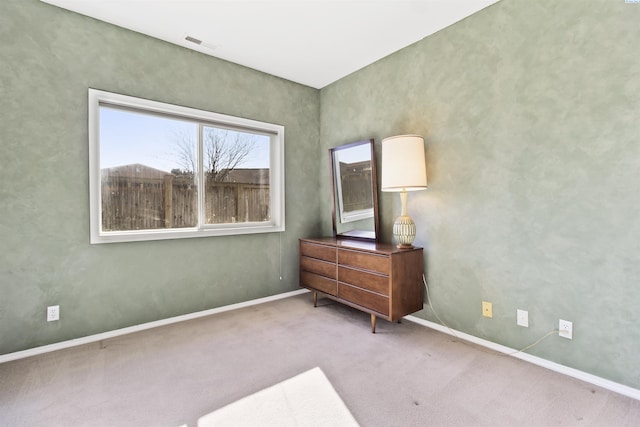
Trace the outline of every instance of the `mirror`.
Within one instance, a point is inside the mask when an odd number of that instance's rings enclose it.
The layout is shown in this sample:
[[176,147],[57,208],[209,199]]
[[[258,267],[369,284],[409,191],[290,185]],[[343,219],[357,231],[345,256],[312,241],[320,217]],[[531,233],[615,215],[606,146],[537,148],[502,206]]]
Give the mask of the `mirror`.
[[378,213],[376,172],[374,150],[374,140],[370,139],[329,149],[333,195],[333,232],[335,237],[344,237],[371,240],[378,240]]

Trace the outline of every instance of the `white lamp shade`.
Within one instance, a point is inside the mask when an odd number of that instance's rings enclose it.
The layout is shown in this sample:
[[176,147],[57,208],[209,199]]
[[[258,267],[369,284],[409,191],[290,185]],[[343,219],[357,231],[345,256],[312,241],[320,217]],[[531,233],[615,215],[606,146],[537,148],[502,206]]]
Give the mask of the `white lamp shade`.
[[424,145],[424,139],[417,135],[402,135],[382,139],[382,175],[381,190],[390,192],[411,191],[422,190],[427,188],[427,182]]

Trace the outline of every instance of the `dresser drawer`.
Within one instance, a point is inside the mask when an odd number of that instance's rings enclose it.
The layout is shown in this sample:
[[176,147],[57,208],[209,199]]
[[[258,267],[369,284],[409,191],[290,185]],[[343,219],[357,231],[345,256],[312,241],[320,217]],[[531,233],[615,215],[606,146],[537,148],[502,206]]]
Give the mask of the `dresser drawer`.
[[375,332],[377,318],[394,321],[423,308],[423,252],[421,248],[399,249],[393,244],[332,237],[299,239],[299,255],[300,286],[312,291],[313,302],[316,307],[319,295],[348,305],[371,315],[371,331]]
[[331,263],[317,259],[304,256],[300,257],[300,267],[302,271],[310,272],[333,279],[336,279],[336,263]]
[[338,264],[344,265],[388,275],[390,271],[390,257],[383,255],[379,255],[350,250],[340,249],[338,252]]
[[323,276],[308,272],[302,271],[300,274],[300,285],[304,287],[309,287],[319,291],[330,295],[337,296],[337,281]]
[[338,266],[338,280],[358,287],[388,296],[389,296],[389,278],[388,276],[367,272],[360,270],[342,266]]
[[379,313],[385,316],[389,316],[389,298],[381,295],[339,282],[338,285],[338,297],[342,299]]
[[301,242],[300,247],[300,255],[335,263],[336,261],[336,248],[333,246],[329,246],[316,244],[305,242]]

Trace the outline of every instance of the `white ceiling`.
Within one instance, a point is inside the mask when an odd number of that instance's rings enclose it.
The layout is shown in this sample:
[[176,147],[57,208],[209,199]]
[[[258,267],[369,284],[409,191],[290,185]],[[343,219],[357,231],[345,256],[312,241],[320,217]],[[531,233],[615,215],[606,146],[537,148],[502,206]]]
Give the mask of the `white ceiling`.
[[[321,88],[396,51],[444,28],[494,3],[499,0],[40,0],[48,3],[188,48],[315,88]],[[184,40],[188,36],[200,40],[200,45]]]

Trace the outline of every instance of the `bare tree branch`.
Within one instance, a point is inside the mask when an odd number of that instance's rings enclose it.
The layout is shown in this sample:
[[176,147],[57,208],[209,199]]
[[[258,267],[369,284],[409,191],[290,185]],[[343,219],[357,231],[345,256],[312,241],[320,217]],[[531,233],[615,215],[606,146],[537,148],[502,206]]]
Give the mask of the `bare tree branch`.
[[229,173],[240,165],[248,158],[254,148],[256,142],[252,135],[213,128],[204,128],[204,134],[205,156],[205,168],[213,181],[219,182],[223,181],[228,177]]
[[194,173],[197,169],[197,162],[196,164],[197,154],[196,145],[192,135],[192,134],[182,130],[180,131],[174,131],[176,145],[174,154],[177,158],[178,164],[182,169],[181,173]]
[[[204,127],[203,132],[204,153],[203,166],[209,179],[215,182],[221,182],[228,178],[230,172],[242,165],[243,162],[249,158],[256,145],[255,135],[210,127]],[[193,140],[195,136],[187,132],[175,132],[175,150],[174,154],[180,167],[184,169],[181,173],[193,173],[197,168],[197,144]]]

